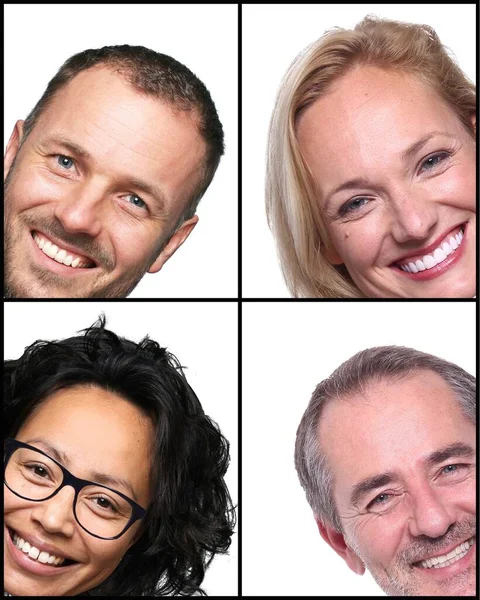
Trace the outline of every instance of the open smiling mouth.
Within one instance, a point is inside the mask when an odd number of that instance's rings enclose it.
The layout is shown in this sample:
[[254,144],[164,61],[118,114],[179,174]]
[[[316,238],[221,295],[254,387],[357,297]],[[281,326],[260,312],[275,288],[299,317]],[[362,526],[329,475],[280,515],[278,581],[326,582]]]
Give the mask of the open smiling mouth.
[[96,265],[90,258],[74,253],[60,247],[53,243],[44,236],[38,232],[33,231],[32,236],[38,248],[47,256],[56,262],[72,268],[94,268]]
[[457,562],[467,555],[468,552],[475,542],[475,535],[472,538],[460,544],[448,553],[446,554],[433,557],[413,563],[414,567],[425,569],[441,569],[449,566]]
[[466,225],[463,224],[451,232],[441,241],[437,247],[430,252],[409,257],[396,262],[391,265],[409,274],[415,274],[430,270],[438,265],[442,265],[447,258],[451,257],[449,263],[462,246]]
[[78,564],[77,562],[64,556],[58,556],[40,550],[19,536],[15,531],[8,527],[7,529],[14,546],[35,562],[54,567],[66,567],[71,565]]

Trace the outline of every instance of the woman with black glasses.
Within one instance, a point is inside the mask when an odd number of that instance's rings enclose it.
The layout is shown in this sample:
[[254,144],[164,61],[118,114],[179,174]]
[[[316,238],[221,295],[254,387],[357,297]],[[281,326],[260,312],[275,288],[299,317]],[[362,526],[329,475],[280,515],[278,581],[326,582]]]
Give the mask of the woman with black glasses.
[[56,342],[37,341],[18,359],[5,362],[4,516],[5,524],[4,585],[6,594],[19,595],[67,596],[82,594],[98,596],[183,595],[202,594],[201,585],[206,568],[216,553],[227,552],[236,518],[224,477],[229,461],[229,445],[214,422],[205,415],[176,358],[147,337],[138,344],[119,337],[106,329],[103,317],[83,335]]

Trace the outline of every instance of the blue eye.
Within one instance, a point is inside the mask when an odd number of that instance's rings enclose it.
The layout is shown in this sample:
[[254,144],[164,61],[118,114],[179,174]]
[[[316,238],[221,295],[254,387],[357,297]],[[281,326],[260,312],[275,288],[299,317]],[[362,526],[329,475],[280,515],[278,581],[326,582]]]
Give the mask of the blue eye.
[[422,170],[431,170],[435,169],[438,165],[449,157],[450,153],[445,152],[441,152],[427,158],[422,164]]
[[135,206],[139,208],[146,208],[146,204],[141,198],[134,194],[131,194],[127,197],[131,200],[128,201]]
[[66,156],[62,155],[58,155],[57,160],[57,164],[63,168],[69,170],[73,165],[74,164],[72,159]]
[[371,501],[368,506],[385,504],[390,497],[390,494],[386,493],[381,493],[383,494],[380,494]]
[[371,200],[367,199],[369,198],[361,197],[350,200],[341,207],[339,211],[340,216],[343,216],[350,212],[353,212],[359,209]]

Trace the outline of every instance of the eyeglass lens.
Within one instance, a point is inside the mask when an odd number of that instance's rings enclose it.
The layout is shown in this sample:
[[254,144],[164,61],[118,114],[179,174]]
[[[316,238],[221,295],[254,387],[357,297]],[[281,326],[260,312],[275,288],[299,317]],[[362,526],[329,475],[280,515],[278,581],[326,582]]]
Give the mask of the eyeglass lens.
[[[63,472],[57,464],[41,453],[25,448],[17,448],[10,457],[5,473],[5,480],[9,488],[21,497],[31,500],[43,500],[51,496],[61,485],[63,481]],[[129,521],[132,514],[132,505],[114,491],[95,485],[88,485],[78,493],[76,505],[76,515],[79,522],[88,532],[98,536],[108,538],[113,537],[121,533]]]

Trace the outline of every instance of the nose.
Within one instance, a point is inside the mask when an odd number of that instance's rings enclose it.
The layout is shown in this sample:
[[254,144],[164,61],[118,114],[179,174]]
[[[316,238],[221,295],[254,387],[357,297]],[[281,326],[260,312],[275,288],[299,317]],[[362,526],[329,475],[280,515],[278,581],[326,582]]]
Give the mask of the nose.
[[427,484],[417,493],[413,502],[413,513],[409,523],[410,534],[415,537],[424,535],[430,538],[437,538],[442,537],[456,520],[453,510],[445,500],[439,496],[438,491],[430,488]]
[[438,220],[437,204],[434,199],[427,197],[423,192],[415,191],[409,189],[401,192],[393,199],[392,206],[392,235],[397,242],[402,244],[411,241],[428,239],[432,231]]
[[101,230],[104,217],[106,191],[103,186],[94,182],[90,182],[81,185],[70,191],[69,195],[59,200],[55,207],[54,214],[61,222],[65,230],[71,233],[82,233],[87,234],[92,237],[97,237]]
[[66,486],[53,497],[48,500],[39,503],[32,509],[31,514],[32,519],[41,525],[44,530],[50,533],[60,533],[68,537],[73,535],[75,528],[75,519],[73,511],[74,491],[71,487]]

